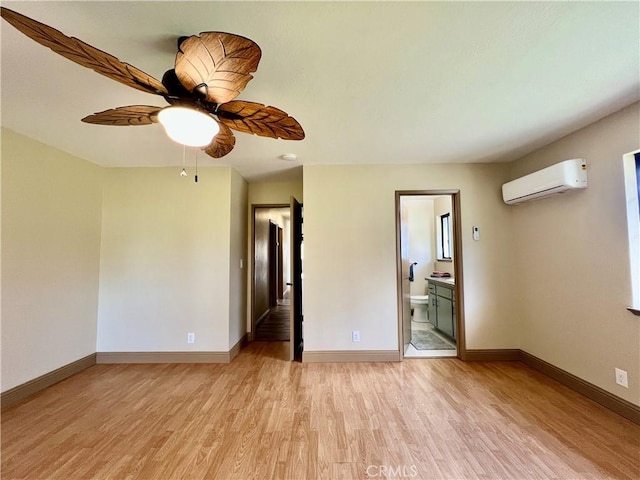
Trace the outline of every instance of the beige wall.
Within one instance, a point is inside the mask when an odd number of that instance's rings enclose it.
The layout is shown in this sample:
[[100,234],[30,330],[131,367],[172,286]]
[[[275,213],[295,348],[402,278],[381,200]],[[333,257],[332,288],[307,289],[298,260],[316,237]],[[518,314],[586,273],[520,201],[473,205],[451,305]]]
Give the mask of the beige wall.
[[[98,352],[173,351],[203,351],[226,352],[230,347],[230,338],[236,338],[242,330],[236,324],[230,333],[230,257],[235,262],[234,269],[239,268],[239,252],[236,245],[231,255],[230,241],[241,233],[236,223],[231,234],[231,190],[234,183],[234,213],[242,206],[241,182],[228,167],[200,168],[199,183],[195,184],[191,178],[181,178],[177,168],[115,168],[106,170],[104,188],[98,331]],[[187,332],[195,332],[195,344],[186,344]]]
[[[305,247],[304,273],[305,351],[340,350],[397,350],[395,190],[460,189],[467,349],[520,348],[634,403],[640,404],[640,321],[625,309],[631,303],[622,155],[639,148],[639,107],[638,103],[511,164],[304,166]],[[250,205],[288,203],[291,194],[302,200],[302,182],[248,184],[229,167],[201,168],[199,184],[179,177],[173,168],[103,169],[4,129],[2,141],[2,391],[97,351],[122,351],[227,351],[245,332],[248,315],[243,288],[251,289],[251,268],[239,269],[240,258],[250,267]],[[504,182],[562,160],[585,156],[589,166],[589,186],[587,190],[511,207],[501,202],[500,187]],[[615,386],[613,367],[628,370],[630,389]],[[481,241],[472,241],[471,226],[480,226]],[[361,343],[351,343],[351,330],[361,331]],[[196,344],[186,344],[187,331],[196,332]]]
[[[461,189],[463,260],[467,349],[519,347],[517,325],[513,316],[512,264],[513,260],[509,208],[501,201],[500,186],[507,178],[509,166],[502,164],[460,164],[456,165],[409,165],[305,166],[303,170],[305,222],[304,269],[305,351],[346,350],[398,350],[395,190]],[[471,239],[471,225],[480,225],[483,238],[478,243]],[[351,341],[351,330],[361,331],[361,340],[358,344]]]
[[2,392],[95,352],[98,299],[102,187],[102,169],[80,159],[3,128],[1,153],[2,165]]
[[295,182],[261,182],[249,183],[248,188],[248,200],[249,206],[256,204],[284,204],[289,205],[291,196],[293,196],[301,202],[303,201],[303,181],[297,181]]
[[[631,301],[628,243],[622,155],[640,147],[639,104],[635,104],[515,162],[511,169],[511,179],[569,158],[585,157],[588,163],[588,189],[512,207],[514,239],[517,255],[516,268],[518,317],[521,324],[521,349],[636,404],[640,404],[640,319],[626,310]],[[617,386],[614,380],[614,366],[628,371],[629,389]]]
[[246,333],[246,306],[247,286],[246,282],[247,260],[247,236],[248,228],[245,215],[248,207],[247,199],[248,191],[248,185],[245,179],[235,170],[231,170],[230,233],[229,308],[229,348],[233,347]]

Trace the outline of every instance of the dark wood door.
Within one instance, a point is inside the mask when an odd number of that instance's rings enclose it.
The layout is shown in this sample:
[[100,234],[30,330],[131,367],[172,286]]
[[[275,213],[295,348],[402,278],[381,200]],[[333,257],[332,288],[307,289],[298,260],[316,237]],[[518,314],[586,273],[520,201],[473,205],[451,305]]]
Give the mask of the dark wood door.
[[269,220],[269,257],[268,266],[269,288],[269,307],[273,308],[277,305],[278,293],[278,261],[277,263],[278,255],[277,239],[278,237],[278,226]]
[[277,296],[278,300],[283,300],[284,289],[283,250],[283,229],[278,226],[277,231],[278,242],[277,249],[277,283],[278,287],[277,292]]
[[291,227],[290,231],[291,239],[290,243],[291,263],[291,297],[290,338],[290,360],[301,360],[303,348],[303,323],[302,300],[302,256],[301,258],[303,235],[302,226],[303,222],[302,205],[293,197],[291,197],[290,215],[291,221]]

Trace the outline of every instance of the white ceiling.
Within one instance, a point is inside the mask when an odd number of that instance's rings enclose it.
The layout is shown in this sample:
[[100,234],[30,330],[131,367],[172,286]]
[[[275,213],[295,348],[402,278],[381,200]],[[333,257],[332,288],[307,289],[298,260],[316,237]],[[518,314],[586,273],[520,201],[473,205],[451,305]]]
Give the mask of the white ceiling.
[[[640,7],[638,2],[203,2],[162,1],[138,2],[1,2],[5,6],[76,37],[158,78],[174,64],[177,37],[207,31],[226,31],[252,38],[263,51],[260,67],[239,98],[277,106],[296,118],[307,132],[301,142],[277,140],[237,133],[236,148],[218,161],[200,153],[200,165],[230,165],[248,179],[288,179],[300,173],[301,164],[491,162],[513,160],[640,99]],[[167,105],[162,98],[132,89],[77,65],[40,46],[3,21],[1,27],[1,122],[6,127],[103,166],[157,166],[182,165],[182,148],[168,140],[160,126],[116,127],[84,124],[79,120],[88,114],[128,104]],[[295,162],[283,161],[279,156],[290,151],[299,155]],[[192,163],[196,152],[190,151],[188,161]]]

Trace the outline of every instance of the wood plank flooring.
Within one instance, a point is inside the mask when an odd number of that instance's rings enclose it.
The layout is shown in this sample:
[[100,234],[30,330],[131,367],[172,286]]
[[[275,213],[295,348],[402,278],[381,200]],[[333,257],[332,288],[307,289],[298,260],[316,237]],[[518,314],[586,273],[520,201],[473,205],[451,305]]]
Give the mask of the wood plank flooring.
[[465,363],[455,359],[408,360],[402,363],[307,364],[286,361],[288,342],[253,342],[231,364],[129,365],[96,365],[2,412],[2,479],[334,479],[395,478],[436,479],[569,479],[640,478],[640,427],[519,363]]
[[288,298],[282,300],[278,300],[277,306],[271,308],[267,315],[256,327],[254,338],[255,341],[289,341],[290,337],[290,302]]

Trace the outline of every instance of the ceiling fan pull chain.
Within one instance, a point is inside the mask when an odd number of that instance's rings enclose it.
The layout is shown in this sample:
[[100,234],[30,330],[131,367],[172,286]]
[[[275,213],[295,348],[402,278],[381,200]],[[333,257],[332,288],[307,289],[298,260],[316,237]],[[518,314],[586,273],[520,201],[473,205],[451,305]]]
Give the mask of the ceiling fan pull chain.
[[195,149],[196,154],[195,159],[195,183],[198,183],[198,149]]
[[181,177],[185,177],[187,176],[187,172],[185,167],[186,155],[186,145],[183,145],[183,150],[182,165],[182,169],[180,175]]

